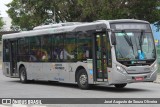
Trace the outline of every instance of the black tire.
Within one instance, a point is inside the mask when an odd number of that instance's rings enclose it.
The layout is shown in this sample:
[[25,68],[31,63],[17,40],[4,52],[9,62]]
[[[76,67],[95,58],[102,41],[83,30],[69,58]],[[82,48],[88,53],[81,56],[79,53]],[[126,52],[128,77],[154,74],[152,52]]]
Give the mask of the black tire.
[[126,83],[122,84],[115,84],[114,86],[117,88],[123,88],[128,84]]
[[25,67],[21,67],[20,70],[20,75],[19,73],[20,81],[23,83],[27,83],[28,82],[27,79],[27,75]]
[[80,69],[82,70],[79,70],[76,77],[77,77],[77,83],[79,87],[79,88],[84,89],[89,89],[88,78],[88,77],[87,73],[85,69]]

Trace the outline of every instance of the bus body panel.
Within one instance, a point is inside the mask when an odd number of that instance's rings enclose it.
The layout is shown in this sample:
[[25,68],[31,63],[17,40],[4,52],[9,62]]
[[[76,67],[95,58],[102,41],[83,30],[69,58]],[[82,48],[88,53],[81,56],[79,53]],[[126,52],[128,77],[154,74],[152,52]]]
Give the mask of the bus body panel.
[[75,74],[78,67],[83,66],[86,71],[88,75],[88,80],[90,84],[93,84],[93,70],[91,73],[91,70],[92,64],[85,63],[81,62],[73,63],[38,63],[28,62],[30,63],[24,62],[19,62],[17,65],[17,66],[20,70],[20,66],[23,65],[26,69],[27,75],[27,79],[30,80],[38,80],[53,81],[57,81],[65,83],[75,83],[75,75],[77,74]]
[[4,75],[8,77],[10,77],[10,62],[3,62],[2,66],[3,74]]

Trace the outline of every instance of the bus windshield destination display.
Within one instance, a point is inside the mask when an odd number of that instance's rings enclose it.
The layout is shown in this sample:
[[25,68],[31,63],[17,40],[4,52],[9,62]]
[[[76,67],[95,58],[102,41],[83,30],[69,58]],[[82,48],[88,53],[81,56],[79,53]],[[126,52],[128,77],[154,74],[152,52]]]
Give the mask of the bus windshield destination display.
[[119,23],[115,24],[112,24],[112,26],[113,28],[118,30],[129,29],[133,29],[146,30],[150,29],[150,28],[148,24],[134,23]]

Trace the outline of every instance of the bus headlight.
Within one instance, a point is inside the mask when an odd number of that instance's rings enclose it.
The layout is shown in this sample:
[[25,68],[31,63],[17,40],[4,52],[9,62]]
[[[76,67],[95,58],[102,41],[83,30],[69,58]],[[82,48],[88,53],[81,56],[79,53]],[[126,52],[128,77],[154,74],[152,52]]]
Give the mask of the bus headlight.
[[151,71],[154,71],[158,68],[158,64],[156,63],[151,67]]
[[117,65],[116,67],[118,71],[123,72],[121,73],[126,73],[126,70],[122,67]]

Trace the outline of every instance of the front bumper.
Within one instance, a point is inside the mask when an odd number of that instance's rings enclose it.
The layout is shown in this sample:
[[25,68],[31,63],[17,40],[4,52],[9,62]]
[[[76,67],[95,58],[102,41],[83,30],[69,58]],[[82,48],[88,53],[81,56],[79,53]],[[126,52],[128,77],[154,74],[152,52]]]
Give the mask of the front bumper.
[[[135,74],[121,73],[121,72],[116,70],[112,71],[112,77],[110,77],[109,83],[110,85],[115,84],[129,83],[142,82],[152,82],[156,80],[157,76],[157,69],[154,71],[152,71],[148,73],[139,74]],[[144,79],[142,80],[135,80],[137,79],[134,79],[138,77],[142,77]]]

